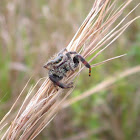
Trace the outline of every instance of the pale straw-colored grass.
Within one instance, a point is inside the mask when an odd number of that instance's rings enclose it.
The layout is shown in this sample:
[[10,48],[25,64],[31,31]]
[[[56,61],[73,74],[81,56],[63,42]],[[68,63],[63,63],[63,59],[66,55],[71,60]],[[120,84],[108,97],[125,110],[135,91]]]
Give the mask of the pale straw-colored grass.
[[[70,95],[74,88],[68,89],[67,90],[61,89],[57,90],[49,79],[48,76],[35,94],[34,89],[38,83],[29,91],[18,112],[11,124],[7,124],[6,121],[7,118],[11,113],[13,109],[19,100],[19,99],[23,93],[23,90],[14,104],[11,109],[0,122],[1,127],[0,132],[3,128],[7,128],[1,139],[12,140],[23,140],[27,139],[31,140],[35,138],[49,123],[53,119],[60,108],[65,99]],[[113,25],[123,12],[126,7],[133,1],[131,0],[126,0],[121,6],[117,8],[117,2],[122,0],[117,0],[113,1],[109,0],[95,0],[92,8],[85,20],[67,47],[66,47],[68,51],[76,51],[86,58],[92,55],[92,57],[89,62],[91,62],[117,39],[126,29],[130,24],[140,17],[140,16],[133,19],[124,25],[122,25],[127,17],[139,6],[139,4],[127,15],[113,28]],[[79,70],[72,73],[68,73],[67,78],[63,79],[63,82],[68,83],[74,80],[84,67],[79,67]],[[104,63],[111,60],[115,58],[112,58],[99,63],[100,64]],[[121,56],[117,56],[116,58],[122,57]],[[92,67],[96,66],[95,63]],[[96,54],[93,56],[94,52]],[[42,80],[45,78],[41,79]]]
[[64,102],[62,106],[62,108],[64,108],[68,107],[74,103],[84,99],[94,94],[99,92],[100,91],[104,90],[108,88],[116,82],[121,79],[127,77],[131,75],[136,74],[140,72],[140,65],[136,66],[131,68],[129,68],[124,71],[119,73],[120,74],[113,75],[113,76],[106,79],[100,83],[96,85],[92,88],[89,90],[88,90],[80,95],[74,98],[69,99]]

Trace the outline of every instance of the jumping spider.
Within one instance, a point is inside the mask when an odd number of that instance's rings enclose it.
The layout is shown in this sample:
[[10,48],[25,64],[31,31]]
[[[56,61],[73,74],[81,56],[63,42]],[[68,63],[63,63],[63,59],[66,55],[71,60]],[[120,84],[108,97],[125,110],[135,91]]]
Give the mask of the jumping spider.
[[76,52],[71,52],[73,51],[68,52],[67,49],[63,49],[65,50],[60,51],[58,55],[52,60],[45,64],[44,67],[45,68],[49,70],[48,73],[50,79],[54,84],[55,85],[56,85],[62,88],[71,88],[73,87],[73,83],[72,82],[68,84],[64,84],[59,81],[63,79],[63,77],[66,77],[66,73],[69,71],[75,71],[75,70],[78,66],[79,65],[79,61],[81,61],[88,69],[89,67],[89,77],[91,74],[91,67],[87,61],[79,54]]

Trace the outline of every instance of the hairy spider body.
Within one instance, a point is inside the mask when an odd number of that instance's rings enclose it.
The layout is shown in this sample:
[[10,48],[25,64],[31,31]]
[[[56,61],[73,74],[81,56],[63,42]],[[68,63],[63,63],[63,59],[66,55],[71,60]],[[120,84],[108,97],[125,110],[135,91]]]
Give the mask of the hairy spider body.
[[44,65],[44,68],[47,68],[49,70],[48,73],[50,80],[56,85],[62,88],[71,88],[73,87],[72,83],[67,84],[67,85],[60,82],[60,80],[61,80],[65,77],[66,77],[67,72],[70,71],[76,71],[74,70],[78,67],[80,60],[88,69],[89,67],[89,77],[91,74],[91,67],[87,61],[79,54],[76,52],[69,52],[65,49],[61,51],[56,58],[50,61]]

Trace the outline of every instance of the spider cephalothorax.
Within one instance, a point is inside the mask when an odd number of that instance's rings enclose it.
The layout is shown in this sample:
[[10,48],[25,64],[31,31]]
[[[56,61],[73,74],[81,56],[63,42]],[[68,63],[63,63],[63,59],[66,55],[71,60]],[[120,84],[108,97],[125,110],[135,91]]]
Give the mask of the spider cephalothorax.
[[91,67],[87,61],[79,54],[76,52],[68,52],[67,49],[65,49],[61,51],[55,58],[44,65],[44,68],[47,68],[49,71],[48,72],[50,80],[56,85],[62,88],[69,88],[73,87],[72,83],[67,84],[67,85],[60,82],[63,78],[64,77],[66,77],[66,73],[69,71],[73,71],[78,67],[80,60],[88,69],[89,67],[89,77],[91,74]]

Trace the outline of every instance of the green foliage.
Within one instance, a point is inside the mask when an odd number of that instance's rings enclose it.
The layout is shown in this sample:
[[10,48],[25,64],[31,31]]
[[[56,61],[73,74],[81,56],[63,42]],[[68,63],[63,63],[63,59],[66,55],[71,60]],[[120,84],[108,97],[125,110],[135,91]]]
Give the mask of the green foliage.
[[128,54],[129,54],[130,58],[131,56],[132,58],[134,61],[133,60],[133,65],[139,64],[140,62],[140,33],[138,33],[136,37],[136,40],[131,47],[131,48]]
[[0,103],[2,102],[6,102],[10,97],[10,94],[11,90],[9,85],[10,83],[9,84],[10,80],[10,74],[9,67],[10,59],[8,54],[5,54],[5,56],[3,56],[2,51],[2,47],[0,47],[0,57],[1,55],[0,64],[0,87],[1,85],[0,92],[0,99],[2,99]]

